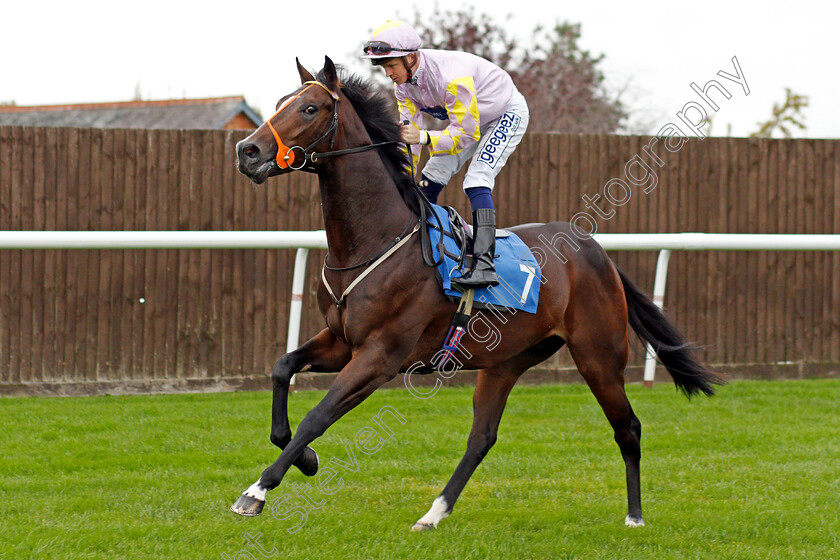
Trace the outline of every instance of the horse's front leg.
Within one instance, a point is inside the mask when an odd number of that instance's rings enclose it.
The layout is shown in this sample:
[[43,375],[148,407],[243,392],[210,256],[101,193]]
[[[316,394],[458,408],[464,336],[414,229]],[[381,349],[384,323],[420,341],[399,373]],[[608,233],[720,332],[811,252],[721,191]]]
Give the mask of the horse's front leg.
[[[338,339],[329,329],[325,329],[296,350],[284,355],[275,363],[271,373],[273,391],[272,402],[272,417],[270,441],[280,449],[284,449],[291,439],[292,435],[288,415],[288,398],[290,382],[293,375],[309,365],[311,371],[339,371],[349,362],[351,355],[350,348],[343,340]],[[307,447],[294,464],[305,476],[313,476],[318,471],[318,456],[311,447]]]
[[377,345],[369,350],[357,350],[351,360],[341,371],[322,401],[311,410],[300,423],[294,435],[276,461],[263,472],[259,480],[244,492],[230,509],[235,513],[246,516],[259,515],[264,507],[266,493],[280,484],[287,471],[304,452],[309,443],[324,433],[328,427],[364,400],[380,386],[396,376],[402,361],[410,350],[385,352],[382,346]]

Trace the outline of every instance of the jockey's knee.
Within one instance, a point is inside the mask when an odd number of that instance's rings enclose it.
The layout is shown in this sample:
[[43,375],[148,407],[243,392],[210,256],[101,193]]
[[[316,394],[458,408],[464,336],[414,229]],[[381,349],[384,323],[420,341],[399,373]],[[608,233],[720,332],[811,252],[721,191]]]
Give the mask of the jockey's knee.
[[439,183],[423,176],[419,184],[421,191],[432,204],[436,203],[439,195],[445,186],[445,184]]

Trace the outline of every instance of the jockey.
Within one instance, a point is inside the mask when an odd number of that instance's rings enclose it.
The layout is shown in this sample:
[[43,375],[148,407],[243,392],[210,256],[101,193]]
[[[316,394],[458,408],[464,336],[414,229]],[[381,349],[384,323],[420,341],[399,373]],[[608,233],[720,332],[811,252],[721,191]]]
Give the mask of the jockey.
[[[420,188],[433,204],[449,180],[471,159],[462,187],[469,198],[473,212],[474,239],[473,246],[473,268],[452,282],[463,289],[497,286],[498,280],[493,263],[495,244],[495,211],[492,196],[495,178],[519,143],[529,123],[529,112],[526,102],[507,73],[493,63],[470,53],[441,50],[420,49],[423,41],[411,26],[401,21],[389,21],[373,31],[370,41],[365,43],[363,56],[384,69],[386,76],[393,81],[401,119],[411,124],[401,124],[401,139],[410,146],[416,166],[422,146],[427,146],[431,157],[423,169]],[[448,123],[444,130],[423,130],[423,113]]]

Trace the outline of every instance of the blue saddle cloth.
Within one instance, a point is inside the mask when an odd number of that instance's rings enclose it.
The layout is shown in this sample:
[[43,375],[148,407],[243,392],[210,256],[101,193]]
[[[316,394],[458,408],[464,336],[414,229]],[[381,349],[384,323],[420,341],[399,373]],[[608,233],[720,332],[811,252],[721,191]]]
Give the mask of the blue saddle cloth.
[[[509,236],[496,238],[494,265],[501,284],[495,287],[476,289],[474,300],[475,307],[485,307],[487,303],[500,307],[511,308],[535,314],[538,305],[541,280],[541,268],[530,250],[519,237],[512,232],[507,232]],[[461,271],[457,270],[458,264],[451,255],[460,255],[461,250],[454,238],[443,234],[444,251],[443,260],[438,267],[444,292],[447,296],[460,297],[461,292],[453,288],[450,281],[461,276]],[[440,258],[439,241],[442,235],[438,230],[438,221],[431,215],[428,219],[428,228],[435,261]],[[433,204],[434,210],[445,230],[451,234],[451,225],[447,209]]]

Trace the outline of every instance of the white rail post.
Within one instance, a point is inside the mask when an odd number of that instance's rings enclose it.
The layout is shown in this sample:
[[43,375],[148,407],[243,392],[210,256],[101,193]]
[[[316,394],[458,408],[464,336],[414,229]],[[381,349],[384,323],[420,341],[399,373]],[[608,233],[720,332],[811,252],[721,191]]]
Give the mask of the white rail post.
[[[664,249],[659,252],[655,275],[655,280],[653,294],[653,302],[659,309],[663,308],[669,261],[671,253],[670,250]],[[648,344],[644,373],[644,386],[651,387],[654,381],[656,365],[656,353],[650,344]]]
[[[0,249],[30,250],[47,249],[55,250],[140,249],[298,249],[293,276],[292,300],[290,306],[289,332],[287,339],[287,353],[298,348],[302,306],[302,297],[306,259],[310,248],[328,249],[325,230],[311,231],[24,231],[0,231]],[[686,232],[674,234],[596,234],[596,240],[607,250],[659,250],[653,299],[658,308],[663,306],[668,263],[671,250],[761,250],[840,251],[840,234],[715,234]],[[648,344],[644,376],[645,386],[652,386],[655,372],[655,354]]]
[[[299,344],[300,327],[301,321],[303,292],[305,281],[305,272],[309,248],[298,248],[296,252],[291,299],[290,303],[289,320],[287,340],[286,353],[290,353],[298,348]],[[295,375],[293,375],[290,381],[290,386],[294,387],[295,379]]]

